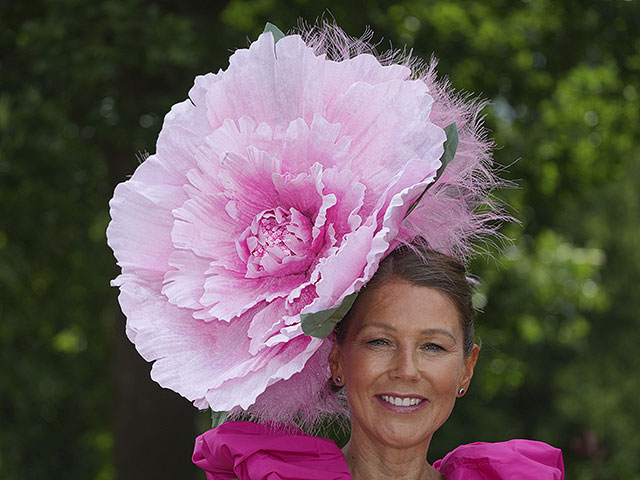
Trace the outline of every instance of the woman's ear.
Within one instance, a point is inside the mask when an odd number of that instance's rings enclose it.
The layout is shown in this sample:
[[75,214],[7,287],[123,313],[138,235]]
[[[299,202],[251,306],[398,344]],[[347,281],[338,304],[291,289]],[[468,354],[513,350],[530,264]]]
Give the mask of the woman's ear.
[[334,381],[338,378],[342,380],[344,379],[342,363],[342,351],[341,347],[338,342],[334,341],[333,346],[328,358],[332,377]]
[[472,378],[479,354],[480,348],[477,344],[474,344],[473,348],[470,354],[465,357],[463,369],[458,388],[464,389],[464,392],[468,391],[470,382]]

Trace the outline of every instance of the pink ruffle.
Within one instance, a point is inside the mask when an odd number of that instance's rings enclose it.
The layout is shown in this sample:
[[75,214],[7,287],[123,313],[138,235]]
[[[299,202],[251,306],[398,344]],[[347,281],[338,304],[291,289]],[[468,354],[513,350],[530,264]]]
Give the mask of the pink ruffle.
[[435,462],[433,466],[444,475],[447,480],[564,480],[564,469],[561,451],[543,442],[519,439],[515,439],[506,442],[494,443],[478,442],[460,446],[448,454],[442,459]]
[[340,450],[332,440],[306,435],[295,427],[274,427],[248,422],[228,422],[197,437],[192,461],[206,472],[207,480],[303,480],[352,480],[345,460]]
[[[228,422],[197,437],[192,461],[206,472],[208,480],[289,480],[352,480],[342,452],[332,440],[307,435],[297,428],[282,425],[270,426],[248,422]],[[564,480],[564,469],[561,451],[545,443],[528,440],[517,439],[498,443],[474,443],[461,446],[434,463],[433,467],[444,475],[447,480]]]

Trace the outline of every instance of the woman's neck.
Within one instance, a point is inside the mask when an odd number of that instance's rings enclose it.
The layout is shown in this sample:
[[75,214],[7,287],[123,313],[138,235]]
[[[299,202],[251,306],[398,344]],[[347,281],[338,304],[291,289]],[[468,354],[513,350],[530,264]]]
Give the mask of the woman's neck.
[[427,463],[426,457],[429,444],[427,443],[405,448],[397,448],[372,442],[366,434],[355,429],[353,429],[350,441],[342,449],[351,474],[355,480],[384,480],[388,479],[401,480],[440,480],[445,478]]

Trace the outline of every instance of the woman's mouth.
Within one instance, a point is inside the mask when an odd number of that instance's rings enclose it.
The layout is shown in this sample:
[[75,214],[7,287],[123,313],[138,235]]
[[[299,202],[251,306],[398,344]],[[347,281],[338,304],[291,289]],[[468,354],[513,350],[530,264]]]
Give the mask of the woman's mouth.
[[415,398],[407,397],[403,398],[390,396],[386,395],[381,395],[381,398],[385,401],[393,405],[398,406],[412,406],[418,404],[424,400],[420,398]]
[[403,397],[386,394],[376,395],[376,399],[386,408],[395,412],[402,413],[410,413],[421,408],[427,404],[428,400],[422,397],[402,396]]

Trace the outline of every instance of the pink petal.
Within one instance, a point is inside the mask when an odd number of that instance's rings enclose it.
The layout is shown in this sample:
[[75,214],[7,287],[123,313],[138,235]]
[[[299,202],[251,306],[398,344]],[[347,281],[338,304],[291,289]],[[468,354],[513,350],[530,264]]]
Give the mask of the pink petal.
[[209,267],[209,260],[201,257],[188,250],[176,250],[170,256],[169,263],[175,270],[168,271],[164,276],[164,281],[161,293],[166,296],[168,301],[174,305],[181,307],[192,309],[202,309],[202,305],[198,301],[204,292],[203,283],[204,285],[205,274]]
[[[277,197],[281,205],[287,208],[294,208],[309,218],[314,218],[323,202],[321,175],[321,166],[319,165],[310,173],[301,173],[295,177],[290,174],[283,175],[279,174],[273,174],[273,182]],[[335,202],[335,198],[331,201]]]
[[[277,154],[281,147],[284,130],[278,128],[274,131],[271,125],[263,122],[258,124],[250,117],[243,116],[236,120],[225,119],[220,126],[208,135],[205,140],[209,157],[221,159],[227,154],[231,153],[241,156],[246,156],[249,147]],[[208,161],[208,157],[204,157],[204,162],[198,164],[201,170],[206,174],[215,178],[217,174],[218,163]]]
[[219,267],[214,266],[210,270],[204,284],[204,294],[200,300],[203,305],[207,307],[207,315],[223,320],[228,321],[240,315],[264,301],[269,302],[277,298],[286,296],[294,287],[305,280],[305,275],[292,275],[283,278],[263,277],[255,279],[249,279],[237,276]]
[[384,214],[382,228],[378,229],[374,219],[376,215],[370,217],[367,224],[346,236],[337,252],[320,265],[320,279],[316,285],[317,299],[305,309],[302,313],[317,311],[333,307],[346,296],[357,291],[373,276],[381,260],[389,250],[392,241],[396,236],[411,200],[417,198],[431,181],[426,181],[407,188],[394,196]]
[[429,122],[428,115],[432,99],[426,92],[426,88],[422,82],[394,80],[386,83],[371,86],[363,83],[356,83],[327,110],[327,121],[342,124],[341,134],[351,137],[350,155],[354,158],[351,169],[360,175],[364,184],[374,192],[384,191],[390,177],[406,166],[407,159],[420,158],[424,160],[423,169],[414,172],[416,180],[421,180],[439,161],[446,136],[443,130]]
[[314,115],[310,126],[302,119],[298,119],[291,122],[286,131],[281,159],[284,170],[293,174],[300,172],[308,172],[316,162],[326,168],[339,164],[345,169],[348,165],[349,160],[348,155],[350,139],[344,136],[340,136],[341,124],[331,124],[319,115]]
[[326,191],[333,192],[338,199],[335,205],[328,209],[327,216],[328,220],[339,233],[344,233],[352,231],[358,228],[362,222],[360,211],[364,203],[364,199],[366,188],[363,184],[359,182],[359,178],[350,170],[343,170],[336,168],[332,168],[323,172],[322,179]]
[[[171,235],[176,246],[189,249],[198,255],[206,258],[217,259],[219,264],[230,270],[240,273],[246,272],[246,264],[241,261],[237,254],[235,242],[242,232],[260,212],[278,206],[277,195],[271,176],[279,170],[279,162],[263,152],[249,146],[246,159],[231,153],[219,162],[217,181],[197,171],[191,171],[189,175],[191,186],[188,190],[191,198],[180,207],[174,210],[176,221]],[[234,207],[233,211],[229,210],[230,205]]]
[[[139,352],[148,361],[153,361],[152,378],[164,387],[173,389],[192,401],[205,395],[209,385],[218,384],[225,375],[225,371],[246,360],[249,343],[246,333],[250,319],[235,321],[231,323],[217,322],[206,323],[192,319],[189,310],[181,309],[167,302],[163,296],[157,293],[159,286],[147,286],[131,281],[122,285],[119,300],[128,321],[128,331],[130,339],[134,341]],[[219,341],[224,342],[225,348],[212,348]]]
[[357,82],[363,82],[373,85],[384,83],[394,80],[408,80],[411,75],[411,70],[405,66],[394,64],[383,67],[375,56],[368,54],[363,54],[352,58],[337,62],[327,62],[326,69],[325,93],[329,103],[337,97],[337,95],[344,93],[345,85],[351,85]]
[[261,35],[249,48],[236,50],[229,59],[229,67],[220,81],[211,86],[207,93],[207,116],[209,123],[214,129],[221,125],[225,119],[237,119],[243,116],[258,119],[270,124],[289,124],[284,120],[279,107],[280,91],[275,70],[275,55],[273,39],[270,35]]
[[366,260],[377,225],[373,223],[374,219],[370,218],[369,223],[346,235],[337,253],[325,259],[318,267],[320,279],[316,284],[317,299],[302,311],[302,313],[319,311],[336,306],[343,297],[354,292],[353,285],[355,279],[360,278],[366,265]]
[[304,368],[286,380],[281,380],[272,384],[261,394],[257,397],[255,402],[249,409],[250,414],[270,420],[285,422],[292,422],[297,418],[314,419],[324,415],[328,415],[335,419],[335,414],[348,416],[348,412],[338,398],[329,391],[327,380],[331,375],[328,364],[327,359],[332,346],[331,342],[325,341],[306,362]]
[[248,330],[248,335],[251,339],[249,351],[253,356],[260,350],[266,347],[265,343],[267,339],[277,332],[285,325],[284,320],[285,307],[284,304],[284,299],[277,299],[267,304],[263,308],[257,307],[257,311],[252,318],[250,326]]
[[394,242],[400,229],[406,213],[409,207],[420,195],[431,182],[430,178],[429,180],[410,186],[394,196],[386,209],[382,222],[382,227],[376,234],[372,240],[370,250],[367,255],[366,265],[360,278],[356,279],[351,288],[357,291],[368,282],[375,273],[378,267],[380,262],[388,252],[397,246]]
[[139,183],[133,178],[127,182],[118,185],[110,202],[110,212],[112,219],[107,229],[108,244],[112,248],[120,266],[124,269],[128,268],[152,270],[163,272],[168,269],[168,259],[173,249],[170,234],[173,218],[170,210],[185,196],[181,188],[168,185],[159,185],[149,186]]
[[302,334],[288,342],[267,350],[263,355],[268,355],[270,360],[258,371],[249,372],[242,377],[229,380],[225,382],[219,387],[209,390],[205,399],[212,409],[216,411],[227,411],[239,405],[243,409],[249,408],[256,400],[258,396],[269,386],[281,380],[285,380],[303,369],[307,361],[322,344],[322,340],[312,338]]

